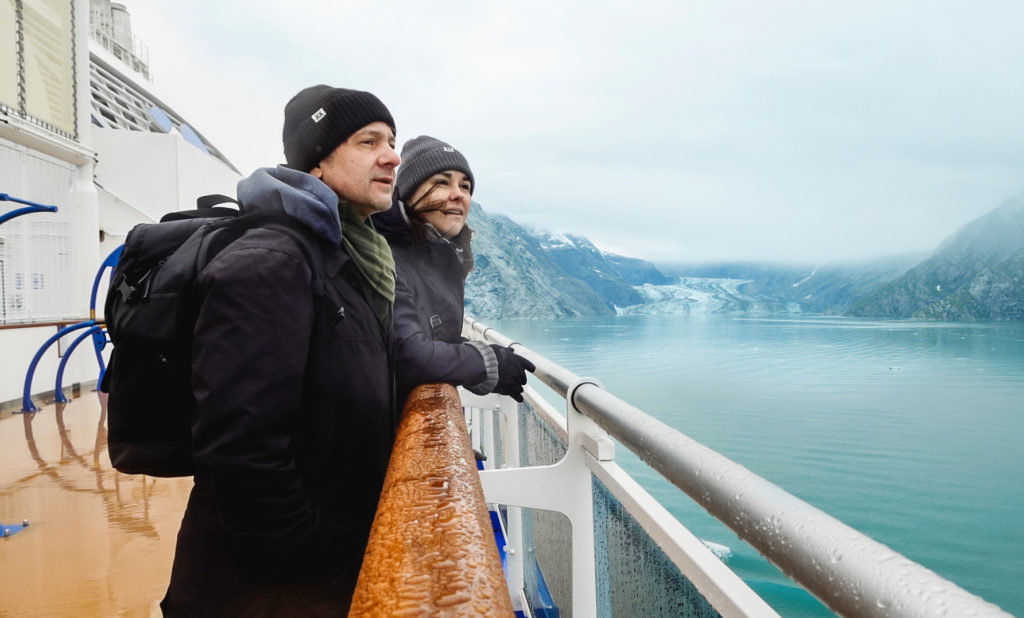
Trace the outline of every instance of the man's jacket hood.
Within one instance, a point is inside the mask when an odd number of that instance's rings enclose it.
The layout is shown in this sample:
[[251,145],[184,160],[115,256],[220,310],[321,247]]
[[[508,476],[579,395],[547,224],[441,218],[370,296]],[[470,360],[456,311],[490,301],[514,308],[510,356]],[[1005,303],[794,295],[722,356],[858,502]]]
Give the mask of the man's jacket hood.
[[275,168],[259,168],[248,177],[238,181],[237,195],[246,212],[283,211],[307,225],[317,237],[336,245],[340,244],[342,232],[338,209],[338,199],[334,191],[319,179],[309,174],[280,165]]

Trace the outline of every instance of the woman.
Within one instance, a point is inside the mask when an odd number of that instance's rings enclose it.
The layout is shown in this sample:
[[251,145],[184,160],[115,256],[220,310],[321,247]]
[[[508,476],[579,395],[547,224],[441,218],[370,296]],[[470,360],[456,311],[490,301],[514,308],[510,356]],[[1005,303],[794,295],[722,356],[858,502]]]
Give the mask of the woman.
[[522,401],[521,393],[526,380],[525,372],[534,370],[534,365],[508,348],[462,340],[464,282],[474,263],[470,243],[472,231],[466,223],[476,181],[466,158],[449,144],[429,136],[420,136],[406,143],[401,153],[402,163],[398,170],[394,203],[388,211],[372,216],[375,227],[388,241],[393,253],[397,274],[394,326],[398,343],[397,364],[399,401],[403,402],[415,385],[432,382],[450,382],[478,394],[496,392]]

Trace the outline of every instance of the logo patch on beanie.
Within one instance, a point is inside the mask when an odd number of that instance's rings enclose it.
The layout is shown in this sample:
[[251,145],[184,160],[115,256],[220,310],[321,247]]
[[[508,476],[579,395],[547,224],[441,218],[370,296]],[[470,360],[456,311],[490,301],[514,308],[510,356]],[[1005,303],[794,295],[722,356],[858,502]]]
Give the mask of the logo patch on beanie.
[[446,152],[454,152],[454,148],[449,146],[444,146],[446,147],[442,147],[443,151]]
[[321,107],[311,116],[312,120],[317,123],[324,118],[326,114],[325,110]]

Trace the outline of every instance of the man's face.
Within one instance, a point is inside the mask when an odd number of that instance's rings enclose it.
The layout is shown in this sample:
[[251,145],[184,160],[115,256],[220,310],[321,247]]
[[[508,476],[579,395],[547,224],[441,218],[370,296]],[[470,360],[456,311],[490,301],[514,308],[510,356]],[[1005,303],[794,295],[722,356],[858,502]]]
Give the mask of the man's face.
[[386,123],[378,121],[365,126],[354,133],[323,160],[310,173],[324,182],[342,199],[350,202],[360,218],[364,219],[374,212],[386,210],[391,206],[395,177],[395,170],[401,160],[395,149],[395,137],[393,131]]

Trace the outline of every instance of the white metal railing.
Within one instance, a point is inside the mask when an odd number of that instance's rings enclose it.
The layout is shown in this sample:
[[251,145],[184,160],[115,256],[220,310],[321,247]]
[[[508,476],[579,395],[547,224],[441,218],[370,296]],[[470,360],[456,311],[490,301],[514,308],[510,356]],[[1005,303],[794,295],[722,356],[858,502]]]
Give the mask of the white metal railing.
[[[480,473],[487,502],[561,511],[572,521],[573,559],[573,607],[578,616],[597,615],[593,591],[593,521],[590,489],[591,473],[606,485],[719,613],[725,616],[763,616],[776,614],[659,504],[614,464],[612,436],[726,525],[790,577],[840,615],[872,617],[909,616],[1010,616],[1006,612],[850,527],[604,390],[596,380],[582,378],[475,320],[466,317],[465,334],[477,340],[511,346],[538,367],[534,375],[566,400],[568,422],[563,435],[568,450],[564,459],[555,465],[504,469]],[[515,406],[490,404],[464,396],[464,405],[496,408],[500,418],[515,414]],[[528,387],[525,394],[535,410],[558,415]],[[515,543],[514,524],[510,522],[510,547]],[[515,440],[514,431],[505,433],[506,441]]]
[[122,45],[112,36],[99,27],[94,25],[91,29],[91,37],[126,65],[136,72],[144,76],[147,80],[151,79],[149,70],[148,49],[133,38],[133,44],[136,49],[130,49]]

